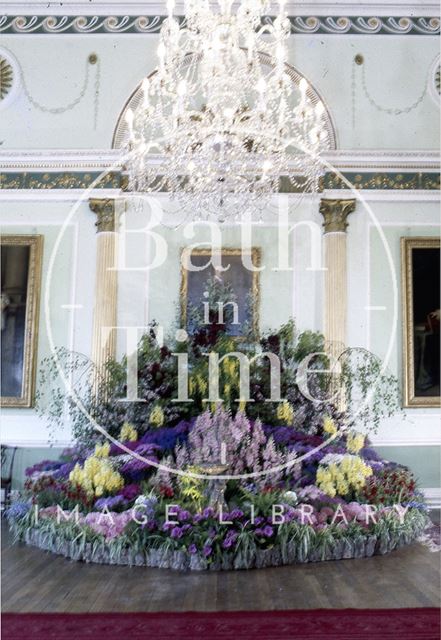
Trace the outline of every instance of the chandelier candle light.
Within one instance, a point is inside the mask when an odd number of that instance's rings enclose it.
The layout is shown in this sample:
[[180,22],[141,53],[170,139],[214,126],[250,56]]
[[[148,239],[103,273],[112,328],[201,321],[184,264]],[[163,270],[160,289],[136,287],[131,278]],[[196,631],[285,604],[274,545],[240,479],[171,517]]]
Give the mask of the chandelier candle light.
[[271,195],[278,192],[282,175],[298,191],[316,191],[321,170],[320,153],[329,147],[328,135],[324,125],[324,107],[322,102],[313,103],[307,82],[303,77],[296,85],[288,73],[287,42],[290,35],[290,22],[285,11],[285,0],[278,1],[278,14],[269,25],[262,20],[273,3],[262,0],[242,0],[238,6],[229,0],[211,3],[207,0],[186,0],[185,5],[185,20],[180,24],[173,15],[174,1],[167,0],[168,16],[161,27],[157,70],[142,82],[142,96],[135,109],[125,112],[128,131],[126,145],[129,188],[132,192],[168,191],[185,210],[196,212],[200,218],[213,218],[219,221],[241,218],[242,213],[263,210]]

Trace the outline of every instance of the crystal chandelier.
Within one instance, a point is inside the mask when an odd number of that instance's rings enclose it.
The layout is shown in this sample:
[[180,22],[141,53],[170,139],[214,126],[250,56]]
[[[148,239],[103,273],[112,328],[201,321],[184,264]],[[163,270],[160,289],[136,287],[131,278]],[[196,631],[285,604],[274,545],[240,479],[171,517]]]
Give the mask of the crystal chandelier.
[[202,218],[225,220],[239,217],[245,212],[255,212],[265,207],[271,195],[278,192],[282,176],[295,190],[316,191],[321,170],[320,152],[328,147],[328,135],[324,125],[324,105],[314,97],[304,77],[296,85],[289,74],[286,62],[290,23],[284,8],[285,0],[278,0],[278,16],[264,24],[262,19],[273,3],[262,0],[242,0],[238,6],[230,0],[185,0],[185,21],[180,23],[174,16],[174,1],[167,0],[168,16],[162,24],[158,49],[158,69],[149,77],[144,79],[137,106],[126,111],[127,135],[126,146],[129,189],[135,192],[168,191],[187,210]]

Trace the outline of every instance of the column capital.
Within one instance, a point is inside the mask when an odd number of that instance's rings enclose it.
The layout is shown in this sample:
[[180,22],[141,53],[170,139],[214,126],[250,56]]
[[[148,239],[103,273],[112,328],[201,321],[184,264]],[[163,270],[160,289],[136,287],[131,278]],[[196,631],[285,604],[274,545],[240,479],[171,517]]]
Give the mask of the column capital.
[[115,232],[115,200],[108,198],[89,198],[89,208],[96,214],[97,218],[95,225],[97,228],[97,233],[104,232]]
[[323,215],[324,221],[323,225],[324,229],[324,234],[332,232],[346,232],[348,225],[347,219],[348,215],[354,211],[356,206],[356,199],[321,199],[320,203],[319,212]]

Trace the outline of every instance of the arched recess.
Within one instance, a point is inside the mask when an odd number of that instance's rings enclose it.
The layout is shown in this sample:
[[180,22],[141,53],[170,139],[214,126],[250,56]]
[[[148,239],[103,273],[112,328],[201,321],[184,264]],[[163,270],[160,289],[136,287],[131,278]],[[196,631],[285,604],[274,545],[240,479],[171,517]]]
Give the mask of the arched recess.
[[[285,64],[286,72],[294,85],[298,86],[303,77],[308,83],[307,96],[315,106],[320,100],[325,107],[324,120],[324,125],[328,134],[329,150],[335,150],[337,147],[336,134],[329,109],[326,102],[316,89],[310,82],[307,77],[300,73],[296,68],[289,64]],[[125,116],[128,109],[135,111],[143,98],[142,91],[142,82],[140,82],[129,97],[119,115],[114,132],[112,143],[112,148],[119,149],[123,147],[128,133],[128,128]],[[273,62],[271,57],[264,53],[260,53],[259,58],[264,66],[273,67]],[[152,77],[158,71],[154,70],[148,77]],[[190,62],[191,56],[188,57]]]

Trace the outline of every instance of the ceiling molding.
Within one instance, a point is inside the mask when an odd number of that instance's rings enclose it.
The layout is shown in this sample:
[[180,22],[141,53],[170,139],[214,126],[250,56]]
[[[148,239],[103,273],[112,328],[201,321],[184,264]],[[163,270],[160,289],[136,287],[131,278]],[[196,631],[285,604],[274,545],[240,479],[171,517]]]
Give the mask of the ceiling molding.
[[[55,2],[40,0],[29,0],[21,2],[16,0],[3,0],[2,7],[5,15],[50,15],[54,16],[67,15],[98,15],[102,16],[119,15],[135,16],[140,15],[167,15],[166,0],[129,0],[125,2],[121,0],[67,0]],[[440,10],[439,2],[415,0],[387,0],[370,2],[365,0],[358,1],[354,0],[288,0],[286,4],[286,10],[289,16],[392,16],[439,16]],[[175,7],[175,14],[184,15],[184,0],[176,0]],[[271,15],[277,14],[279,4],[273,0]]]
[[[372,202],[431,202],[440,203],[440,193],[439,189],[432,189],[428,190],[422,189],[359,189],[355,192],[362,196],[363,201]],[[320,197],[326,199],[337,199],[342,198],[342,189],[324,189]],[[0,193],[1,198],[1,190]]]
[[56,150],[45,150],[33,151],[22,150],[0,151],[0,169],[6,171],[31,170],[36,170],[41,171],[47,169],[48,171],[67,170],[80,170],[87,171],[108,170],[113,168],[117,171],[121,169],[121,162],[122,152],[119,150],[66,150],[58,149]]
[[[163,13],[146,13],[143,5],[143,13],[136,12],[130,13],[127,5],[100,5],[96,3],[80,7],[83,11],[72,11],[79,5],[72,5],[66,9],[65,3],[55,4],[49,3],[45,5],[45,13],[37,13],[33,8],[34,4],[20,5],[21,11],[12,11],[6,2],[6,13],[0,16],[0,33],[11,35],[118,35],[155,34],[159,33],[164,17]],[[399,12],[397,5],[390,6],[384,5],[379,11],[379,5],[369,6],[369,12],[362,13],[359,5],[338,5],[345,10],[336,13],[327,6],[323,13],[318,13],[316,6],[312,12],[290,15],[292,33],[302,35],[406,35],[435,36],[440,33],[439,7],[425,6],[430,9],[426,14],[420,5],[404,5]],[[268,15],[263,21],[271,22],[272,18]],[[23,6],[29,7],[25,13]],[[397,9],[391,13],[392,7]],[[390,11],[384,13],[385,8]]]
[[[34,151],[20,150],[0,150],[0,171],[58,171],[67,170],[78,171],[121,170],[122,150],[68,150],[59,149]],[[350,171],[390,171],[402,171],[439,172],[441,161],[440,153],[436,151],[424,150],[411,151],[355,150],[335,150],[323,154],[323,158],[336,169]]]

